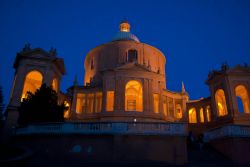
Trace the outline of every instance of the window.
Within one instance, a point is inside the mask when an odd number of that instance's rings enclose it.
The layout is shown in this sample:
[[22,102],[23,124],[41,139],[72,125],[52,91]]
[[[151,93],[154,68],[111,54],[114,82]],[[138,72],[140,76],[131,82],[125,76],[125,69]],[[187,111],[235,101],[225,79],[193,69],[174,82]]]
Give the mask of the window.
[[154,93],[153,95],[154,109],[154,113],[159,113],[159,94]]
[[106,111],[114,111],[114,91],[107,91],[106,102]]
[[189,116],[189,123],[197,123],[196,110],[195,108],[191,108],[191,110],[190,108],[188,112]]
[[94,109],[94,93],[88,93],[87,96],[87,107],[86,112],[91,113],[93,113]]
[[211,120],[211,113],[210,106],[207,106],[206,109],[207,122],[210,122]]
[[142,85],[138,81],[132,80],[126,84],[125,91],[125,111],[135,111],[142,112],[143,110],[143,98]]
[[86,112],[86,94],[82,93],[78,93],[77,95],[76,108],[76,113],[78,114],[82,114],[80,113]]
[[204,115],[203,108],[200,108],[200,122],[203,123],[204,123]]
[[175,117],[179,119],[183,118],[182,117],[182,109],[180,104],[177,104],[176,107]]
[[28,73],[25,78],[23,89],[22,93],[21,100],[26,97],[27,92],[35,93],[35,91],[41,87],[42,83],[43,77],[41,73],[37,71],[32,71]]
[[235,92],[237,100],[238,107],[238,111],[244,113],[250,113],[250,107],[248,93],[246,88],[244,88],[246,87],[242,85],[238,85],[235,89]]
[[64,118],[69,118],[70,114],[69,116],[70,112],[70,106],[69,102],[65,101],[64,100],[64,104],[67,109],[64,111]]
[[127,57],[128,61],[128,62],[132,62],[137,61],[137,51],[135,50],[129,50],[128,53],[128,59]]
[[97,113],[101,112],[102,106],[102,92],[96,92],[95,101],[95,112]]
[[227,110],[226,101],[225,95],[223,90],[222,89],[218,89],[215,94],[216,105],[217,107],[217,112],[218,116],[224,116],[228,114]]

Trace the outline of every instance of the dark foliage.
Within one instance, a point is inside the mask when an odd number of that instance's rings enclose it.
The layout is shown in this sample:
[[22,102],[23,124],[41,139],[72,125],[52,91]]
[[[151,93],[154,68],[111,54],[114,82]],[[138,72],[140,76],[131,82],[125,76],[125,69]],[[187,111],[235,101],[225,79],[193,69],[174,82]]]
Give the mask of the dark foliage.
[[32,123],[54,122],[60,122],[64,121],[64,110],[67,108],[63,105],[65,104],[59,105],[58,104],[58,98],[57,94],[52,88],[48,87],[44,84],[43,84],[40,89],[36,89],[38,90],[33,94],[30,92],[27,93],[27,97],[23,99],[23,100],[19,109],[19,117],[18,122],[20,125],[24,125]]

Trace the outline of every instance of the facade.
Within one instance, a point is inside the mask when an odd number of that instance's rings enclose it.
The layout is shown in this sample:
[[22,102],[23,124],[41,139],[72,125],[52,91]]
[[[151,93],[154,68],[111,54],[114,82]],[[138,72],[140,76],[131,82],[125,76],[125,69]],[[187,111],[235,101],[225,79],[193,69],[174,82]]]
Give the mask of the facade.
[[[176,164],[183,164],[187,163],[186,139],[188,131],[192,131],[195,135],[204,134],[207,141],[211,142],[221,152],[233,159],[237,157],[235,161],[250,164],[249,158],[242,159],[239,153],[232,154],[226,145],[234,142],[234,147],[248,148],[250,141],[250,67],[246,65],[230,68],[226,65],[222,65],[221,69],[209,73],[206,83],[210,89],[211,97],[194,100],[189,100],[189,96],[185,89],[183,84],[180,92],[174,92],[167,89],[165,67],[167,60],[163,53],[158,49],[150,45],[141,42],[135,35],[130,32],[130,24],[126,21],[122,21],[118,32],[111,41],[90,50],[85,59],[84,64],[85,71],[83,84],[74,83],[65,93],[60,91],[60,81],[65,72],[63,59],[57,57],[55,48],[48,52],[40,48],[32,49],[27,45],[18,53],[14,64],[15,74],[10,100],[7,110],[9,114],[8,121],[10,127],[15,126],[18,115],[17,108],[24,97],[27,91],[34,92],[44,83],[51,86],[59,94],[59,103],[65,103],[69,108],[65,113],[66,123],[61,125],[33,126],[26,129],[19,129],[16,134],[52,134],[73,134],[90,135],[98,143],[106,142],[117,150],[107,150],[113,158],[124,154],[118,149],[123,149],[128,153],[136,150],[139,157],[143,151],[151,155],[143,158],[150,158]],[[166,157],[156,151],[163,148],[159,145],[152,146],[151,150],[144,150],[144,145],[147,140],[153,143],[159,139],[164,147],[163,153]],[[139,150],[129,144],[134,141],[141,141]],[[126,146],[121,147],[122,141],[127,141]],[[97,140],[94,135],[101,134]],[[114,135],[111,139],[105,135]],[[116,134],[123,135],[117,138]],[[244,150],[250,154],[249,150]]]
[[[126,20],[120,23],[120,30],[110,42],[99,46],[89,51],[85,59],[84,65],[85,71],[83,85],[74,84],[65,95],[59,91],[61,77],[65,74],[63,60],[41,49],[32,49],[27,46],[18,54],[14,65],[17,78],[13,84],[13,92],[9,106],[9,108],[18,106],[22,98],[24,98],[27,91],[34,92],[43,83],[50,85],[59,93],[61,102],[65,102],[70,108],[65,114],[66,118],[71,121],[137,121],[174,122],[184,122],[186,118],[186,104],[189,98],[187,93],[183,87],[181,92],[173,92],[166,89],[166,78],[165,71],[166,59],[163,53],[153,46],[140,42],[138,38],[130,32],[130,25]],[[27,58],[28,63],[24,64]]]
[[[65,69],[63,59],[57,57],[55,48],[47,52],[40,48],[32,49],[27,45],[18,53],[13,67],[16,69],[8,110],[14,110],[19,106],[22,99],[27,91],[34,92],[43,83],[50,85],[58,92],[60,98],[60,103],[65,103],[69,106],[69,110],[65,112],[65,118],[70,121],[80,121],[84,122],[101,121],[136,121],[143,122],[147,121],[160,122],[188,122],[191,129],[200,129],[196,132],[202,132],[204,129],[213,127],[219,124],[233,123],[238,124],[249,124],[250,116],[249,90],[250,80],[250,69],[247,65],[230,68],[226,65],[222,65],[221,70],[211,72],[206,82],[210,88],[211,96],[203,99],[194,100],[190,100],[183,84],[181,92],[172,92],[166,88],[166,76],[165,72],[166,58],[160,50],[150,45],[140,42],[138,38],[130,32],[130,24],[125,20],[120,23],[119,31],[110,42],[100,45],[89,51],[84,62],[84,82],[81,86],[76,83],[68,89],[67,93],[60,92],[60,82],[61,78],[65,73]],[[238,104],[244,105],[240,109]]]

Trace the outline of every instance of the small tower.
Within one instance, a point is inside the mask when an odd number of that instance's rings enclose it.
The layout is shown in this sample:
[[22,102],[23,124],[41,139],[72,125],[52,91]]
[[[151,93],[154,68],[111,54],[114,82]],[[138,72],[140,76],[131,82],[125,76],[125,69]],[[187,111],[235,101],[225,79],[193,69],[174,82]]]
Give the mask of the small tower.
[[[60,89],[60,81],[62,77],[65,73],[64,61],[56,56],[56,50],[54,49],[48,52],[40,48],[31,49],[29,44],[26,44],[24,48],[23,48],[21,52],[17,53],[15,61],[13,66],[15,70],[15,72],[9,104],[7,110],[9,117],[8,119],[13,119],[12,123],[15,125],[16,121],[18,117],[17,109],[20,105],[22,98],[24,98],[27,92],[28,91],[33,93],[44,83],[51,86],[58,93]],[[13,110],[15,116],[11,115]]]
[[243,66],[239,65],[233,68],[229,68],[228,64],[222,64],[221,70],[217,70],[209,73],[208,78],[206,82],[209,86],[211,94],[211,98],[213,113],[214,118],[222,123],[249,124],[250,120],[250,115],[249,117],[250,109],[250,103],[249,99],[250,95],[250,68],[247,66]]
[[121,22],[119,28],[120,26],[120,31],[123,32],[130,32],[130,25],[126,19],[125,19]]

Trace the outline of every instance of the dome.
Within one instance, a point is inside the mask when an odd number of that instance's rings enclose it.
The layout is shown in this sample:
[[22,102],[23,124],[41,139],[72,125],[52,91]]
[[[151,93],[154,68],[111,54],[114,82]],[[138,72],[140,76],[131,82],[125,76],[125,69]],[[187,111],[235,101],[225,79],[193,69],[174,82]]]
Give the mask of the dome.
[[112,39],[112,41],[128,40],[137,41],[135,42],[140,42],[138,38],[133,34],[130,31],[130,23],[129,25],[128,21],[125,20],[121,22],[119,28],[120,26],[120,30]]
[[133,34],[129,32],[123,32],[121,31],[117,33],[112,39],[112,41],[127,40],[132,40],[138,42],[140,42],[138,38]]

